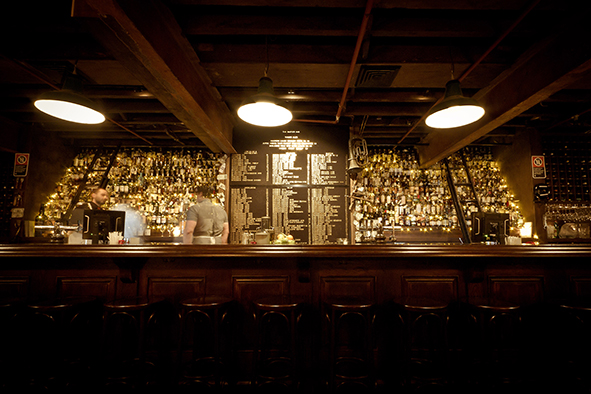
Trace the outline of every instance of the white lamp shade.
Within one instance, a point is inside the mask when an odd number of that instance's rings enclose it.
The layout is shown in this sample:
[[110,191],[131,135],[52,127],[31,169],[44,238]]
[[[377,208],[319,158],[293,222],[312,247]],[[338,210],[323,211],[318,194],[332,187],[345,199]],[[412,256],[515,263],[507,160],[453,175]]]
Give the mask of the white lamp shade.
[[474,99],[470,98],[464,97],[461,90],[460,82],[456,80],[451,80],[446,85],[446,89],[444,99],[433,107],[430,111],[428,116],[425,120],[426,125],[430,127],[443,129],[459,127],[475,122],[484,116],[485,112],[484,108],[477,103]]
[[253,103],[245,104],[238,109],[238,116],[246,122],[254,125],[266,127],[272,127],[284,125],[292,120],[292,113],[286,108],[276,104],[268,102],[255,102]]
[[73,74],[66,78],[62,90],[46,92],[40,95],[38,99],[34,102],[35,107],[41,111],[47,114],[63,120],[85,124],[98,124],[104,122],[106,118],[100,111],[100,109],[95,102],[82,95],[82,81],[77,75]]
[[458,105],[450,107],[435,112],[426,118],[425,122],[429,127],[436,128],[440,128],[444,129],[449,128],[460,127],[474,122],[482,118],[485,112],[483,108],[477,105]]
[[259,80],[259,86],[256,94],[244,103],[237,111],[238,116],[244,121],[254,125],[266,127],[274,127],[283,125],[291,121],[293,116],[291,112],[286,108],[277,104],[277,100],[274,94],[273,83],[271,79],[265,76]]
[[76,103],[71,101],[53,98],[44,98],[43,96],[34,102],[35,107],[47,114],[67,121],[85,124],[98,124],[105,121],[105,116],[97,110],[81,104]]

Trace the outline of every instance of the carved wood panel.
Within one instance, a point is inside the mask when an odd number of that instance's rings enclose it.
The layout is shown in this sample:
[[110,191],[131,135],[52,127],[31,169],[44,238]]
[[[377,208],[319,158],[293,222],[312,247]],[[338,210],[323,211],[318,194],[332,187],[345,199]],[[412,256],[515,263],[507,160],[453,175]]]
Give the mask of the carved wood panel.
[[184,299],[194,298],[206,295],[206,277],[148,277],[147,296],[151,298],[156,298],[163,297],[176,304]]
[[591,277],[585,276],[570,276],[570,296],[575,297],[584,297],[588,298],[591,297]]
[[29,289],[29,284],[30,280],[29,276],[9,276],[5,277],[0,277],[0,298],[5,299],[26,299],[28,295]]
[[446,302],[456,301],[459,297],[459,277],[454,275],[455,276],[402,276],[402,296],[405,298],[422,298],[427,299],[442,300]]
[[321,303],[330,302],[333,300],[340,298],[358,298],[362,301],[376,303],[375,287],[376,279],[374,276],[357,276],[353,277],[343,276],[329,276],[327,277],[320,277],[320,299]]
[[108,276],[104,277],[57,277],[57,297],[84,296],[93,296],[103,300],[113,300],[116,296],[116,276],[111,277]]
[[529,305],[544,302],[544,297],[545,289],[543,276],[488,276],[489,298],[503,300],[514,303],[518,305]]

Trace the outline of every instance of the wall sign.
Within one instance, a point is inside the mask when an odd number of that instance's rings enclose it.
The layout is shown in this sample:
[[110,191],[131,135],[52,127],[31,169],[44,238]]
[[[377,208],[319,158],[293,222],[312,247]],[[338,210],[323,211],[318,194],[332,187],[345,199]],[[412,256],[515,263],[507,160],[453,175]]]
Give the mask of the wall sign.
[[325,244],[336,243],[337,238],[346,238],[348,233],[348,220],[346,198],[349,189],[346,168],[348,129],[340,127],[305,125],[289,125],[276,128],[264,128],[245,126],[236,129],[233,138],[235,147],[239,153],[232,155],[230,177],[231,243],[240,242],[242,231],[253,231],[260,227],[260,217],[269,216],[276,233],[290,233],[298,243]]
[[535,179],[544,179],[546,178],[545,157],[543,156],[532,156],[532,177]]
[[15,161],[14,165],[13,176],[18,177],[24,177],[27,175],[29,162],[29,153],[16,153],[15,156]]

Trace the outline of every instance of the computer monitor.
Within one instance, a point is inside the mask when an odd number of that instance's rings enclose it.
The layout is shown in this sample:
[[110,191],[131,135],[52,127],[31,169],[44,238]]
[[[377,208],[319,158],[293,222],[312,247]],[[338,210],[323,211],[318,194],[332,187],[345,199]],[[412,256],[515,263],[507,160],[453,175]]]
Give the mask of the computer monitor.
[[125,211],[91,210],[84,210],[82,239],[91,239],[93,244],[108,243],[108,237],[110,232],[121,232],[124,237],[125,235]]
[[489,213],[473,212],[471,216],[472,225],[471,236],[471,241],[475,243],[482,242],[490,242],[500,244],[505,244],[506,238],[509,234],[510,228],[510,221],[509,214],[501,213]]

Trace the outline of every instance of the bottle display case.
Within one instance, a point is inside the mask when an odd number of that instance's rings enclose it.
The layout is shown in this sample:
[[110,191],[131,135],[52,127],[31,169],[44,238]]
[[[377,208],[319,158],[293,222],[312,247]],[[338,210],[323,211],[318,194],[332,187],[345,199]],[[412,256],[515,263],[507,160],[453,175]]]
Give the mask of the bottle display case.
[[226,155],[193,150],[152,150],[131,148],[119,150],[113,163],[109,163],[114,151],[109,150],[85,149],[80,152],[57,184],[55,191],[41,207],[39,217],[51,221],[60,221],[67,220],[66,216],[78,188],[83,188],[78,201],[89,201],[91,190],[99,185],[108,169],[106,188],[109,192],[110,198],[105,207],[109,208],[123,203],[129,205],[140,213],[145,221],[146,235],[178,233],[180,223],[187,209],[196,202],[195,191],[199,185],[210,185],[218,191],[213,198],[219,204],[224,205],[226,201],[225,185],[217,179],[226,171]]
[[[396,229],[401,235],[413,231],[417,240],[434,237],[422,237],[421,233],[438,234],[440,240],[458,239],[447,234],[458,232],[458,216],[454,207],[446,175],[447,167],[437,163],[426,169],[420,169],[415,149],[411,147],[399,147],[391,149],[369,150],[368,163],[354,181],[352,199],[353,223],[355,227],[355,243],[381,242],[386,238],[396,239]],[[457,153],[448,158],[450,174],[459,198],[462,202],[462,210],[468,224],[472,212],[505,213],[510,215],[512,227],[517,228],[523,225],[523,219],[516,199],[511,193],[494,160],[490,148],[484,147],[470,147],[461,152]],[[468,186],[470,184],[466,172],[462,168],[461,153],[465,156],[479,203],[476,204]]]

